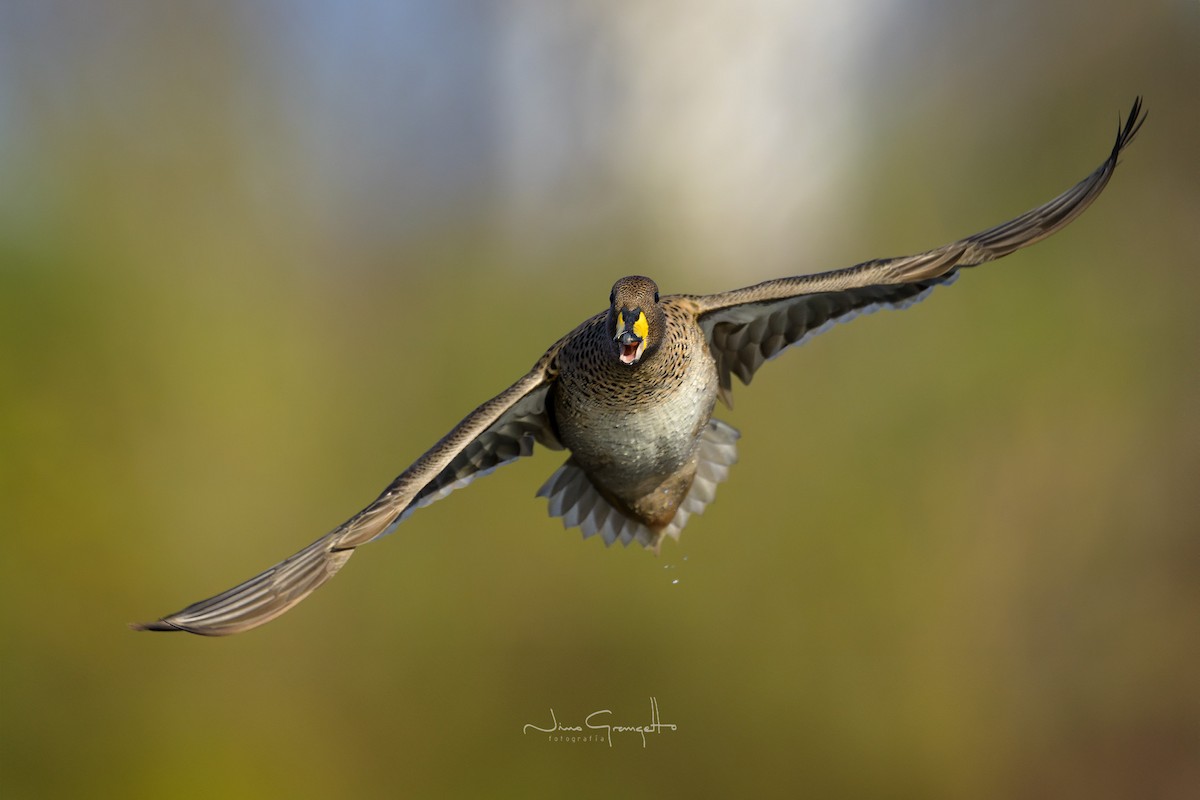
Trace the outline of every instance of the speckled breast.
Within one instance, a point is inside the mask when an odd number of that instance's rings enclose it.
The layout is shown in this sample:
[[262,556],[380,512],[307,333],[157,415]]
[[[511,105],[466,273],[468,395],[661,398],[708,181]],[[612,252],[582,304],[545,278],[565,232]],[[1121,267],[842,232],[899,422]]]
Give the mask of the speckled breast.
[[649,358],[632,367],[604,358],[600,346],[565,355],[555,392],[555,417],[561,439],[593,481],[622,499],[634,500],[660,484],[667,477],[692,464],[700,433],[711,417],[718,383],[715,363],[698,328],[693,342],[669,341]]

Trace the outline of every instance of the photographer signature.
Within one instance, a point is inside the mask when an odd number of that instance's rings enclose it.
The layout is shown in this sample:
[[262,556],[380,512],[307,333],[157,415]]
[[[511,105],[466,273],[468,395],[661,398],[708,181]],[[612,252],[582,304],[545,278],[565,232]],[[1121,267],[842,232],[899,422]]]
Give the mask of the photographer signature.
[[635,733],[640,735],[643,748],[647,747],[647,734],[660,734],[664,732],[677,730],[678,725],[662,722],[656,697],[650,697],[651,711],[649,724],[639,725],[623,725],[607,724],[613,712],[607,708],[589,713],[582,725],[563,725],[558,720],[552,707],[551,711],[551,725],[547,728],[530,723],[523,726],[523,733],[528,734],[531,730],[549,734],[551,741],[598,741],[599,733],[585,735],[585,731],[603,732],[603,738],[607,739],[609,747],[613,746],[613,733]]

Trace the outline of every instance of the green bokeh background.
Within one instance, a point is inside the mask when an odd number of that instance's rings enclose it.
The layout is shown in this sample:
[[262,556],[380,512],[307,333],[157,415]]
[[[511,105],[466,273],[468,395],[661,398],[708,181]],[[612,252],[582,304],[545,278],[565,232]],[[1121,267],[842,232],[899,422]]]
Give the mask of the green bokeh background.
[[[749,258],[700,269],[676,245],[695,234],[659,220],[659,197],[603,195],[604,224],[571,227],[550,208],[512,237],[494,182],[464,189],[448,204],[415,187],[398,213],[420,225],[365,224],[332,232],[323,215],[338,204],[306,170],[274,91],[306,92],[263,53],[294,7],[260,3],[252,34],[234,3],[4,3],[0,90],[0,566],[0,787],[6,797],[630,796],[1193,797],[1200,786],[1200,322],[1200,43],[1195,2],[1051,3],[893,3],[882,44],[855,57],[859,86],[844,99],[879,125],[856,131],[820,210],[838,223],[786,245],[791,271],[808,272],[936,245],[1008,218],[1066,188],[1100,163],[1133,96],[1145,94],[1151,118],[1103,198],[1063,234],[999,264],[973,271],[911,312],[878,314],[839,328],[771,364],[722,416],[742,431],[741,461],[709,510],[657,558],[565,534],[532,494],[561,458],[543,452],[417,514],[295,611],[259,631],[221,640],[131,633],[124,623],[159,616],[247,577],[343,521],[475,405],[513,382],[556,337],[601,307],[616,276],[647,272],[667,291],[715,291],[776,276]],[[521,728],[611,708],[614,723],[648,723],[651,696],[677,731],[605,745],[549,742]],[[347,55],[325,78],[399,98],[422,91],[422,68],[466,57],[451,38],[433,61],[383,75]],[[582,2],[569,22],[588,38],[620,7]],[[496,4],[483,34],[511,13],[561,13],[537,4]],[[564,67],[607,58],[605,48],[562,49]],[[764,3],[764,12],[803,26],[806,6]],[[380,6],[348,7],[334,16],[366,27]],[[668,4],[661,23],[684,25],[692,5]],[[819,108],[789,117],[796,130],[823,124]],[[398,189],[381,178],[353,202]],[[418,23],[429,7],[405,5]]]

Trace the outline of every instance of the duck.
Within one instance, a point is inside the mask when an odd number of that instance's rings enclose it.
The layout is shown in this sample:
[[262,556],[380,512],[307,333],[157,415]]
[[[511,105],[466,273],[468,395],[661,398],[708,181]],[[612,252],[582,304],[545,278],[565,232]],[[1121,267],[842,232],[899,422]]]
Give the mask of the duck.
[[713,416],[718,401],[732,408],[733,377],[747,385],[765,363],[836,324],[876,310],[908,308],[959,277],[960,271],[1002,258],[1059,232],[1089,207],[1106,187],[1125,148],[1132,142],[1146,118],[1140,96],[1134,103],[1105,162],[1069,190],[1015,218],[940,247],[912,255],[866,261],[847,268],[778,279],[715,294],[662,294],[654,280],[644,276],[623,276],[612,285],[607,307],[555,342],[517,382],[473,410],[389,484],[373,502],[307,547],[237,586],[152,622],[132,624],[133,629],[221,636],[253,629],[285,613],[330,579],[360,547],[390,533],[414,513],[503,466],[533,454],[538,447],[570,453],[536,493],[547,499],[549,514],[588,538],[598,535],[606,545],[636,543],[656,554],[665,539],[677,539],[690,517],[702,513],[737,459],[738,430]]

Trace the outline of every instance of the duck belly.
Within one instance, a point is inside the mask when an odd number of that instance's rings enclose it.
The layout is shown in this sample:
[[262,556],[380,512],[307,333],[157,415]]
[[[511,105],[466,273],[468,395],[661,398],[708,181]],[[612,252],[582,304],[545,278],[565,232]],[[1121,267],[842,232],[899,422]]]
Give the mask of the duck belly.
[[700,436],[711,417],[716,398],[717,376],[712,358],[692,358],[675,381],[647,380],[630,371],[628,387],[601,383],[599,391],[574,391],[574,382],[561,376],[554,404],[560,438],[596,487],[653,525],[666,514],[665,525],[690,486],[695,473]]

